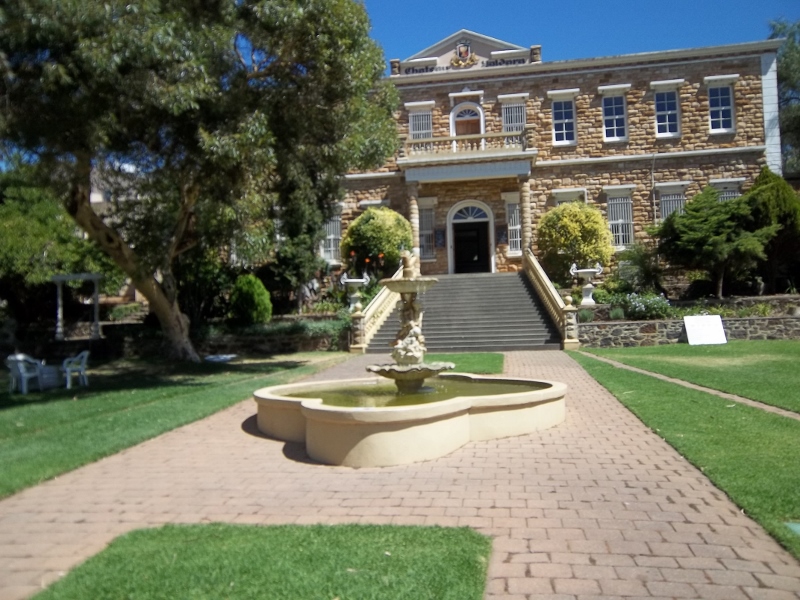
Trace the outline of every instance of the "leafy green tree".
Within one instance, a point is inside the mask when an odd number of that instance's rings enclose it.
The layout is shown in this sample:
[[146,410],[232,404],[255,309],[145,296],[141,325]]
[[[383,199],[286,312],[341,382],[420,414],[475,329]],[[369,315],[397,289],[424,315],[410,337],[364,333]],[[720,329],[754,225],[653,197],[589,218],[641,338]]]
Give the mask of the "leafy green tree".
[[722,299],[724,279],[729,276],[740,276],[754,267],[757,262],[766,258],[765,246],[776,234],[780,225],[759,226],[754,220],[751,207],[746,197],[723,201],[719,201],[718,192],[709,186],[686,204],[684,214],[672,213],[656,231],[659,252],[671,265],[707,271],[715,285],[716,296]]
[[770,38],[787,38],[778,53],[778,84],[781,140],[783,147],[784,172],[795,173],[800,172],[800,21],[792,23],[785,20],[779,20],[772,23]]
[[33,168],[19,162],[18,157],[12,157],[9,170],[0,174],[0,298],[8,303],[11,313],[19,318],[26,314],[36,314],[40,290],[51,299],[55,298],[55,287],[48,283],[54,274],[92,272],[104,274],[101,284],[103,291],[115,293],[125,280],[123,274],[95,245],[82,237],[74,222],[49,190],[38,185]]
[[598,208],[580,201],[576,201],[563,204],[547,212],[541,220],[538,231],[538,246],[542,256],[542,264],[550,276],[558,281],[567,277],[571,265],[576,262],[580,268],[591,266],[598,262],[602,265],[608,265],[613,254],[612,237],[608,224]]
[[250,273],[237,278],[231,294],[231,316],[234,322],[244,325],[262,324],[270,321],[272,314],[272,306],[269,293],[259,279]]
[[[339,181],[348,170],[376,165],[395,148],[396,134],[391,116],[395,97],[390,85],[380,82],[384,66],[381,51],[368,36],[369,24],[363,6],[354,0],[295,0],[224,2],[165,0],[158,2],[20,0],[3,4],[0,33],[0,138],[7,147],[22,150],[51,174],[50,187],[79,226],[106,252],[148,300],[177,359],[200,360],[189,339],[189,322],[180,309],[175,261],[195,246],[224,247],[233,242],[237,255],[261,261],[273,253],[273,215],[278,214],[284,236],[281,249],[292,247],[290,255],[308,257],[317,253],[322,224],[339,196]],[[100,214],[89,201],[94,175],[111,192],[112,210]]]
[[396,212],[386,207],[368,209],[352,222],[341,242],[341,253],[354,277],[368,271],[379,276],[387,276],[398,269],[400,262],[401,248],[410,249],[412,245],[412,229],[408,220]]
[[[766,260],[761,267],[769,291],[773,293],[780,292],[795,285],[795,279],[800,271],[800,197],[783,178],[770,171],[768,167],[764,167],[745,197],[752,209],[755,226],[779,225],[780,229],[765,247]],[[779,290],[779,283],[783,284]]]

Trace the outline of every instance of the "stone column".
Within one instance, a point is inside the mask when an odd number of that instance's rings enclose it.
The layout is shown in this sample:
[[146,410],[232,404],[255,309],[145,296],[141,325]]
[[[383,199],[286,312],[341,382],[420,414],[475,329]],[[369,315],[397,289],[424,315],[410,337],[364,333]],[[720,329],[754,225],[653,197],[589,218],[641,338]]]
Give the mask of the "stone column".
[[522,248],[523,252],[530,248],[532,244],[532,220],[530,196],[530,180],[528,176],[521,176],[519,179],[520,201],[521,237]]
[[407,190],[409,206],[409,218],[412,229],[412,252],[416,258],[420,256],[420,227],[418,200],[418,192],[419,186],[418,182],[407,182]]

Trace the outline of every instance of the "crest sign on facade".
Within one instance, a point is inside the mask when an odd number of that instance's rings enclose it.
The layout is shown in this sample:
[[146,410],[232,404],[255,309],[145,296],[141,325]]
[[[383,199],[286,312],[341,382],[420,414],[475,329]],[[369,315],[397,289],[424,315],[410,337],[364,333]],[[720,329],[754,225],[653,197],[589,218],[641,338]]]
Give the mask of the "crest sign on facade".
[[470,40],[464,39],[456,43],[456,48],[453,56],[450,62],[451,66],[463,68],[473,66],[478,62],[478,58],[472,50]]

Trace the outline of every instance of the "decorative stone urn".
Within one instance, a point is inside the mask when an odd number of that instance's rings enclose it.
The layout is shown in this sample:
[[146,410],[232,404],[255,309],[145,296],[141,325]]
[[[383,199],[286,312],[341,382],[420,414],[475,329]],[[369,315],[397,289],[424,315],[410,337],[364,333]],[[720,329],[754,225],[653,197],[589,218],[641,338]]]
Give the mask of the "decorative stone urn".
[[570,269],[570,274],[574,277],[578,277],[586,283],[582,288],[582,298],[580,306],[591,306],[596,304],[592,296],[594,288],[593,284],[591,282],[592,277],[601,274],[603,270],[602,266],[598,263],[592,268],[579,269],[576,263],[573,263]]

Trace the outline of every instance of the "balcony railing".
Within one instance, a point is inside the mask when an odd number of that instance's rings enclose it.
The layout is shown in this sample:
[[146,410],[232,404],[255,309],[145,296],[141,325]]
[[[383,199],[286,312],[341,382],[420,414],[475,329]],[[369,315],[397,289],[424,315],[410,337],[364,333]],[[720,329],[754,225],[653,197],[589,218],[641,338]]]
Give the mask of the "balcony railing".
[[535,148],[534,132],[531,128],[518,132],[503,132],[417,139],[406,139],[401,150],[401,159],[450,158],[454,155],[465,156],[515,154]]

